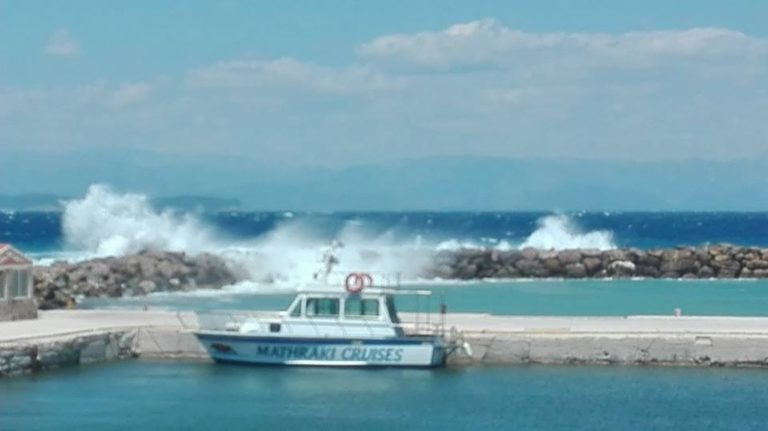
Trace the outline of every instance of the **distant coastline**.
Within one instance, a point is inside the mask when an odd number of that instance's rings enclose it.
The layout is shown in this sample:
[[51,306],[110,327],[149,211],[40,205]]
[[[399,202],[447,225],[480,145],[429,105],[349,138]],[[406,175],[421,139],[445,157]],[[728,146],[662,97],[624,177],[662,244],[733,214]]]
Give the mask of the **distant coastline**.
[[[242,203],[239,199],[192,195],[176,195],[171,196],[152,198],[151,202],[154,207],[161,209],[171,208],[186,211],[229,211],[242,209]],[[0,194],[0,211],[24,211],[59,212],[64,210],[63,202],[69,201],[76,198],[72,196],[63,195],[30,193],[14,195]]]

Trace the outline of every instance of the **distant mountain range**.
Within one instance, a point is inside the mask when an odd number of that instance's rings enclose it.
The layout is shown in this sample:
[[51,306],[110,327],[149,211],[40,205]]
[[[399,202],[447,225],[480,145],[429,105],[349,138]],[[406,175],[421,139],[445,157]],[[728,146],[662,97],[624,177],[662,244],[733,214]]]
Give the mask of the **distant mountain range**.
[[57,208],[62,197],[81,197],[91,183],[108,183],[118,191],[137,191],[153,196],[172,196],[155,200],[161,206],[218,210],[237,208],[259,210],[334,210],[521,211],[525,210],[696,211],[768,211],[768,160],[709,161],[696,159],[673,161],[636,161],[557,159],[498,159],[483,157],[450,157],[400,161],[337,168],[285,166],[265,161],[209,157],[173,156],[127,150],[110,150],[42,157],[21,153],[0,158],[0,196],[0,208]]

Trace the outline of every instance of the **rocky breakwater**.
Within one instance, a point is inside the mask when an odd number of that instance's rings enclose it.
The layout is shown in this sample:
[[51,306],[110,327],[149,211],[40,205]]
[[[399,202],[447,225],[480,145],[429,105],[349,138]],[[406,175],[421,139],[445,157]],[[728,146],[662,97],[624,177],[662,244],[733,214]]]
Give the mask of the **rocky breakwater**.
[[442,251],[436,254],[432,264],[423,275],[429,278],[456,279],[513,278],[628,278],[632,277],[702,279],[715,278],[768,278],[768,248],[742,247],[730,245],[717,245],[700,247],[681,247],[670,249],[641,250],[632,248],[600,251],[583,249],[557,251],[528,248],[520,250],[466,249],[451,251]]
[[234,283],[242,279],[242,274],[219,257],[205,253],[193,256],[182,253],[168,252],[143,252],[135,255],[101,258],[75,263],[57,262],[49,266],[36,266],[33,271],[34,285],[34,293],[40,309],[51,309],[62,308],[73,305],[81,297],[117,297],[146,295],[154,292],[173,291],[187,291],[202,288],[217,288]]

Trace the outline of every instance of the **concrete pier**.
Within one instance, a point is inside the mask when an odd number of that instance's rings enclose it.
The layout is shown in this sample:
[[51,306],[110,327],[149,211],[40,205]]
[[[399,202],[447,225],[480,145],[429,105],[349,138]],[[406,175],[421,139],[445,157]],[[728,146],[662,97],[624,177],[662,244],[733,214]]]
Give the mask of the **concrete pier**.
[[447,316],[447,325],[460,329],[472,347],[472,357],[455,356],[454,360],[459,363],[530,364],[609,364],[642,365],[717,366],[751,366],[768,367],[768,318],[736,317],[678,317],[668,316],[588,317],[524,317],[458,314]]
[[[472,347],[472,356],[457,354],[451,360],[457,364],[600,364],[714,366],[753,366],[768,367],[768,317],[685,317],[663,316],[584,317],[497,316],[485,314],[451,314],[446,316],[446,327],[460,331]],[[56,310],[40,312],[40,319],[0,323],[0,376],[44,370],[57,367],[132,357],[201,360],[207,360],[207,356],[189,330],[197,326],[197,319],[192,312],[87,310]],[[404,321],[414,322],[416,316],[403,314]],[[431,315],[429,321],[439,322],[439,316]],[[421,325],[427,320],[422,315]]]
[[65,366],[136,357],[170,359],[207,360],[208,356],[192,334],[185,330],[196,327],[197,321],[194,313],[188,312],[179,313],[160,311],[62,310],[40,311],[38,319],[7,322],[0,323],[0,376],[27,373]]

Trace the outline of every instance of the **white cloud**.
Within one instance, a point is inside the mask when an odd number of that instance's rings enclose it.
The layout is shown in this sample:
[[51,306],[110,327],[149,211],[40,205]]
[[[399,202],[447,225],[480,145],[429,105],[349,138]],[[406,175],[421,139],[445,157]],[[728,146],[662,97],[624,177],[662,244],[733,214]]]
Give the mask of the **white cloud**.
[[139,103],[148,98],[152,89],[151,85],[144,83],[127,83],[121,85],[108,96],[107,105],[113,108],[118,108]]
[[43,91],[34,89],[26,89],[11,87],[6,87],[0,86],[0,118],[10,116],[13,114],[23,113],[36,104],[45,101],[45,94]]
[[612,64],[622,66],[644,66],[670,58],[686,59],[739,58],[754,56],[765,58],[768,53],[768,40],[749,36],[737,31],[720,28],[696,28],[681,30],[630,32],[617,34],[597,33],[541,33],[527,32],[507,27],[492,19],[486,19],[451,26],[441,31],[388,35],[382,36],[362,45],[358,49],[359,54],[371,60],[402,65],[440,69],[461,67],[504,66],[513,65],[524,66],[524,62],[562,55],[564,59],[595,64]]
[[45,54],[53,56],[69,58],[76,57],[82,54],[81,48],[77,41],[72,36],[67,29],[57,29],[50,37],[44,49]]
[[341,68],[329,68],[302,62],[288,57],[268,61],[246,60],[222,61],[210,66],[195,69],[189,72],[187,79],[188,84],[195,87],[232,88],[257,88],[265,90],[295,90],[331,94],[348,94],[380,89],[391,89],[396,87],[396,82],[369,68],[360,66],[352,66]]
[[176,78],[124,83],[105,80],[75,87],[46,88],[40,92],[15,88],[0,89],[0,134],[44,142],[54,146],[66,142],[122,142],[126,145],[161,145],[166,149],[181,147],[200,152],[213,151],[235,155],[261,154],[265,159],[334,165],[350,162],[376,162],[398,158],[472,154],[511,157],[582,157],[651,159],[696,157],[722,159],[736,155],[751,157],[764,153],[765,119],[768,113],[766,40],[728,29],[706,28],[618,33],[534,33],[508,28],[492,19],[455,25],[441,31],[381,36],[358,48],[361,57],[349,64],[323,65],[292,58],[259,60],[232,59],[191,69]]

